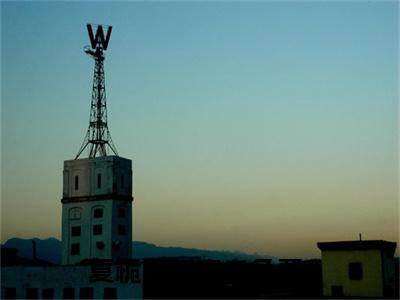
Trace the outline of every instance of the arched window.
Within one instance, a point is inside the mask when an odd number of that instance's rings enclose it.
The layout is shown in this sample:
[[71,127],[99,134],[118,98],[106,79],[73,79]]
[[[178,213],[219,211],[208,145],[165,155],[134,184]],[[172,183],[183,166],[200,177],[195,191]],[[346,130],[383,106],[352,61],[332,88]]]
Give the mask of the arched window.
[[69,219],[73,220],[77,220],[81,219],[82,212],[82,208],[78,207],[72,207],[74,208],[70,208],[69,213]]

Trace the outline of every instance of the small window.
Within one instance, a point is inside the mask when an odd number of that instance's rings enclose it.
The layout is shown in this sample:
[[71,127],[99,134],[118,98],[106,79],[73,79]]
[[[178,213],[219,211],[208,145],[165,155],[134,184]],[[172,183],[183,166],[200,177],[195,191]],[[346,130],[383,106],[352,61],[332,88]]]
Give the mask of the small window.
[[94,208],[93,217],[96,218],[102,218],[103,216],[103,209],[101,208],[96,208],[95,210]]
[[80,253],[80,244],[78,243],[74,243],[72,244],[71,245],[71,255],[79,255]]
[[79,188],[79,180],[78,176],[75,176],[75,190],[78,190]]
[[100,189],[101,187],[101,175],[99,172],[97,175],[97,188]]
[[93,235],[101,235],[102,233],[102,225],[94,225],[93,228]]
[[344,296],[343,291],[343,286],[331,286],[331,296],[333,297],[340,298]]
[[84,288],[80,288],[80,299],[93,299],[94,291],[92,287],[82,287]]
[[121,188],[123,189],[125,184],[124,181],[125,181],[124,178],[124,174],[121,174]]
[[63,299],[75,299],[75,292],[74,288],[64,288],[63,291]]
[[110,288],[104,288],[103,300],[104,299],[117,299],[118,297],[117,292],[117,288],[112,288],[108,287]]
[[125,208],[121,207],[118,209],[118,217],[121,218],[125,218],[126,214],[126,212]]
[[81,227],[79,226],[75,226],[71,227],[71,236],[76,237],[80,236],[81,234]]
[[102,241],[97,241],[96,243],[96,247],[100,250],[104,249],[105,245],[106,244]]
[[4,299],[16,299],[16,288],[5,288],[4,291]]
[[113,249],[118,250],[116,251],[120,250],[123,244],[123,242],[121,241],[117,241],[113,243]]
[[54,299],[54,289],[52,288],[44,288],[42,291],[42,299]]
[[118,234],[121,235],[125,235],[126,233],[126,226],[123,224],[119,224],[118,227]]
[[351,280],[361,280],[363,277],[362,263],[360,262],[352,262],[353,263],[349,263],[348,269],[349,277]]
[[81,215],[82,209],[78,207],[74,207],[69,210],[69,218],[72,220],[76,220],[81,219]]
[[26,299],[38,299],[38,289],[36,288],[27,288],[26,291]]

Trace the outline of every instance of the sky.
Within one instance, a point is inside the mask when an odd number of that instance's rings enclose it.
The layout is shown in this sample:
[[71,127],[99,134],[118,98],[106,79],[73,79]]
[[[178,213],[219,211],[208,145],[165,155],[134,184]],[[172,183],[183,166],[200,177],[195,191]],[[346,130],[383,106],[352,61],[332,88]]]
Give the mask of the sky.
[[366,239],[398,240],[399,196],[398,192],[399,8],[398,1],[214,2],[2,2],[1,10],[1,242],[10,238],[61,237],[62,161],[75,158],[88,126],[94,60],[83,53],[83,47],[90,44],[85,23],[113,25],[113,30],[106,54],[105,69],[109,128],[119,155],[133,160],[134,186],[133,239],[162,245],[238,251],[287,257],[320,257],[316,242],[358,239],[359,233]]

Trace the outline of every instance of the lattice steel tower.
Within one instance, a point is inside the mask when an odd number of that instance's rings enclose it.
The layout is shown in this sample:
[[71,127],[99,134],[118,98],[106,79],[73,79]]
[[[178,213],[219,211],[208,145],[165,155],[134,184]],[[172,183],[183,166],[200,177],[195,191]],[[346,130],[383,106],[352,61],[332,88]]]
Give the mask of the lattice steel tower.
[[107,50],[109,40],[111,35],[112,27],[108,25],[106,37],[104,37],[103,27],[100,24],[97,28],[96,34],[94,37],[91,25],[87,23],[87,28],[91,44],[91,46],[87,46],[84,48],[84,52],[93,58],[95,62],[91,104],[89,126],[86,135],[75,159],[77,159],[88,146],[89,152],[89,158],[94,158],[97,156],[107,156],[107,145],[114,154],[118,156],[116,149],[114,145],[108,128],[107,117],[106,95],[105,88],[104,62],[105,58],[104,51]]

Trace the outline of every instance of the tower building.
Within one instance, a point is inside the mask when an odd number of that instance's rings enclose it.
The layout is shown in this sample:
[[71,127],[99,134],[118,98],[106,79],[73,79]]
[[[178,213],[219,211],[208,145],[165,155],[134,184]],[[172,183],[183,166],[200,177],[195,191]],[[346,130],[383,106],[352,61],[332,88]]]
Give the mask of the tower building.
[[99,157],[64,161],[62,211],[62,264],[73,264],[89,258],[111,259],[115,261],[121,258],[131,258],[132,224],[132,168],[130,160],[116,156],[105,156]]
[[[95,63],[89,126],[84,141],[74,160],[64,160],[62,210],[62,265],[74,264],[86,259],[108,259],[114,261],[131,258],[132,224],[132,161],[118,156],[108,128],[105,87],[104,64],[105,57],[104,52],[107,48],[111,33],[112,27],[108,26],[106,35],[104,35],[103,27],[99,25],[94,36],[92,26],[88,23],[87,28],[91,45],[84,48],[85,53],[94,59]],[[80,158],[85,149],[88,153],[88,158]]]
[[[103,26],[98,25],[94,36],[90,23],[87,27],[91,45],[84,48],[86,54],[93,58],[95,63],[89,126],[83,143],[74,159],[64,161],[62,203],[62,266],[39,259],[35,246],[33,260],[18,258],[16,248],[4,252],[14,255],[2,261],[7,263],[1,265],[1,299],[143,299],[143,265],[141,261],[131,258],[132,228],[132,161],[119,156],[111,139],[107,121],[104,69],[104,52],[107,48],[112,28],[107,26],[107,34],[104,35]],[[89,156],[82,157],[86,149]]]

